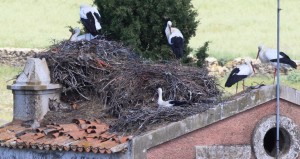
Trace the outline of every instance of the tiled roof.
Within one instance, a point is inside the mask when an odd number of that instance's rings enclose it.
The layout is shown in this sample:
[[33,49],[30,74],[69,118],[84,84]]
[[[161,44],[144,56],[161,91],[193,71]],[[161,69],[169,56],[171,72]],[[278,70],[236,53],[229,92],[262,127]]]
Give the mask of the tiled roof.
[[15,148],[29,148],[45,150],[73,151],[83,152],[106,153],[113,153],[122,151],[126,151],[127,147],[127,141],[132,138],[129,136],[118,136],[118,135],[109,133],[108,130],[109,126],[99,120],[92,121],[88,121],[79,119],[74,119],[73,123],[67,124],[53,124],[38,128],[34,130],[33,129],[22,126],[21,122],[13,122],[5,126],[0,128],[0,146],[4,147]]

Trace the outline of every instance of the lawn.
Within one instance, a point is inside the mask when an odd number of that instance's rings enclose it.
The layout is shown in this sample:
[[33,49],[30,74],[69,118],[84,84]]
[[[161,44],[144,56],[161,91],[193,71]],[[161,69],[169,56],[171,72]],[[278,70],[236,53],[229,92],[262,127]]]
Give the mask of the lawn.
[[7,90],[6,86],[12,84],[13,82],[13,80],[12,79],[23,69],[19,68],[12,67],[1,65],[0,66],[0,93],[1,91],[0,100],[0,125],[9,121],[12,119],[13,99],[12,91],[11,90]]
[[39,0],[2,0],[0,7],[1,13],[0,24],[0,47],[23,48],[43,48],[47,47],[52,44],[54,39],[59,40],[68,39],[71,34],[68,30],[67,26],[76,26],[81,27],[81,23],[78,23],[80,19],[79,16],[79,8],[80,4],[92,4],[93,0],[53,0],[49,1]]
[[[257,51],[257,47],[260,43],[270,47],[276,47],[276,18],[277,2],[273,0],[262,0],[258,1],[248,0],[232,0],[228,2],[217,0],[192,0],[195,9],[198,10],[198,19],[200,22],[197,29],[196,36],[191,39],[190,44],[191,48],[197,48],[203,45],[204,41],[211,41],[209,54],[219,59],[231,59],[242,56],[249,56],[254,57]],[[35,48],[45,48],[52,44],[53,40],[59,40],[68,39],[71,34],[66,26],[77,26],[82,27],[79,23],[79,7],[81,3],[92,4],[93,0],[75,0],[71,1],[63,0],[53,0],[46,3],[42,0],[2,0],[0,7],[1,11],[0,28],[0,47]],[[281,2],[281,34],[281,49],[287,53],[293,58],[298,58],[297,55],[300,49],[300,33],[299,29],[300,19],[298,18],[298,7],[300,4],[300,0],[290,0]]]
[[[257,46],[260,44],[264,44],[269,47],[276,47],[276,34],[277,12],[277,1],[271,0],[261,0],[257,1],[249,0],[230,0],[230,2],[217,0],[194,0],[193,3],[199,14],[198,19],[201,22],[197,29],[197,35],[191,40],[190,45],[191,47],[196,48],[202,45],[206,41],[211,41],[209,55],[221,59],[233,59],[233,58],[246,56],[255,57],[257,50]],[[280,48],[289,55],[293,59],[299,59],[300,45],[300,31],[299,29],[300,19],[298,19],[300,2],[299,0],[291,0],[287,1],[281,1],[281,6],[282,10],[280,13],[281,20],[280,27],[281,32],[280,41]]]

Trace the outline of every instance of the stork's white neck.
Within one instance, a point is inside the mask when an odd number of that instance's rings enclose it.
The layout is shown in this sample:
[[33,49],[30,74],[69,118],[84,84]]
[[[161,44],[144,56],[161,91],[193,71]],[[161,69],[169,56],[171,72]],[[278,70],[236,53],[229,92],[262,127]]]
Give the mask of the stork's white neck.
[[162,91],[160,87],[158,90],[158,101],[159,103],[163,102],[162,97]]
[[266,63],[269,62],[269,59],[266,57],[265,52],[266,51],[264,47],[262,46],[259,47],[258,57],[262,63]]
[[71,36],[70,41],[77,41],[77,38],[80,32],[80,30],[76,28],[74,30],[74,34]]
[[165,32],[167,39],[168,39],[171,33],[171,31],[168,26],[165,28]]

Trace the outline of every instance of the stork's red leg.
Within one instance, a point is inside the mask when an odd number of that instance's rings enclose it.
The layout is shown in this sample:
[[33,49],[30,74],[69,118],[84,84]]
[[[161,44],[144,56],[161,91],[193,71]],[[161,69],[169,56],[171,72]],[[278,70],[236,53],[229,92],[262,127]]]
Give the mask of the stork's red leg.
[[236,93],[237,95],[238,83],[237,81],[236,88]]
[[273,79],[273,85],[275,82],[276,71],[277,71],[275,67]]

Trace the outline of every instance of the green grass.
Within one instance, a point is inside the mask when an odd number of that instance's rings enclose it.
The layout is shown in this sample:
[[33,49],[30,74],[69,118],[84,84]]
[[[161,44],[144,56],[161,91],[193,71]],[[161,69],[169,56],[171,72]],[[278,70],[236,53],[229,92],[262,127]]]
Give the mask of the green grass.
[[12,117],[13,102],[13,98],[12,91],[7,89],[6,86],[12,84],[13,80],[12,80],[21,70],[21,68],[12,67],[8,66],[0,65],[0,93],[1,91],[0,100],[0,126],[5,123],[9,121],[11,121]]
[[[229,2],[214,0],[191,0],[198,12],[198,19],[200,23],[197,29],[196,36],[191,39],[190,44],[191,48],[197,48],[203,45],[204,41],[211,41],[209,54],[219,59],[232,59],[237,57],[246,56],[254,57],[257,51],[257,47],[260,43],[270,47],[276,47],[276,16],[277,2],[273,0],[262,0],[258,1],[248,0],[232,0]],[[54,0],[46,2],[42,0],[2,0],[0,7],[1,12],[0,25],[0,47],[33,48],[45,48],[52,44],[54,39],[59,41],[64,39],[68,39],[71,35],[66,26],[82,26],[78,23],[79,19],[79,5],[83,3],[92,4],[94,0],[75,0],[71,1],[63,0]],[[300,0],[290,0],[281,2],[281,36],[281,49],[287,53],[293,58],[298,58],[297,56],[300,46],[297,42],[300,41],[300,32],[298,25],[300,21],[298,17],[298,7],[300,4]]]
[[1,0],[0,11],[1,9],[0,28],[0,47],[25,48],[45,48],[52,44],[53,39],[58,40],[68,39],[71,34],[66,26],[74,26],[82,27],[78,22],[80,20],[79,15],[79,6],[83,3],[88,4],[92,4],[93,0],[53,0],[49,1],[41,0]]
[[[194,6],[198,11],[200,23],[197,29],[197,35],[191,40],[190,45],[193,48],[197,48],[202,45],[206,41],[211,41],[209,55],[221,59],[232,59],[238,57],[244,57],[246,56],[255,57],[257,52],[257,46],[260,44],[264,44],[269,47],[276,48],[276,41],[277,33],[276,35],[277,15],[277,1],[271,0],[261,0],[257,1],[249,0],[231,0],[229,2],[214,0],[193,0]],[[299,29],[300,19],[296,17],[300,14],[297,6],[300,6],[300,0],[290,0],[288,1],[281,1],[281,8],[283,9],[280,13],[281,20],[280,27],[281,31],[280,42],[280,48],[288,54],[291,58],[295,59],[299,58],[300,45],[298,43],[300,40],[300,27]]]

